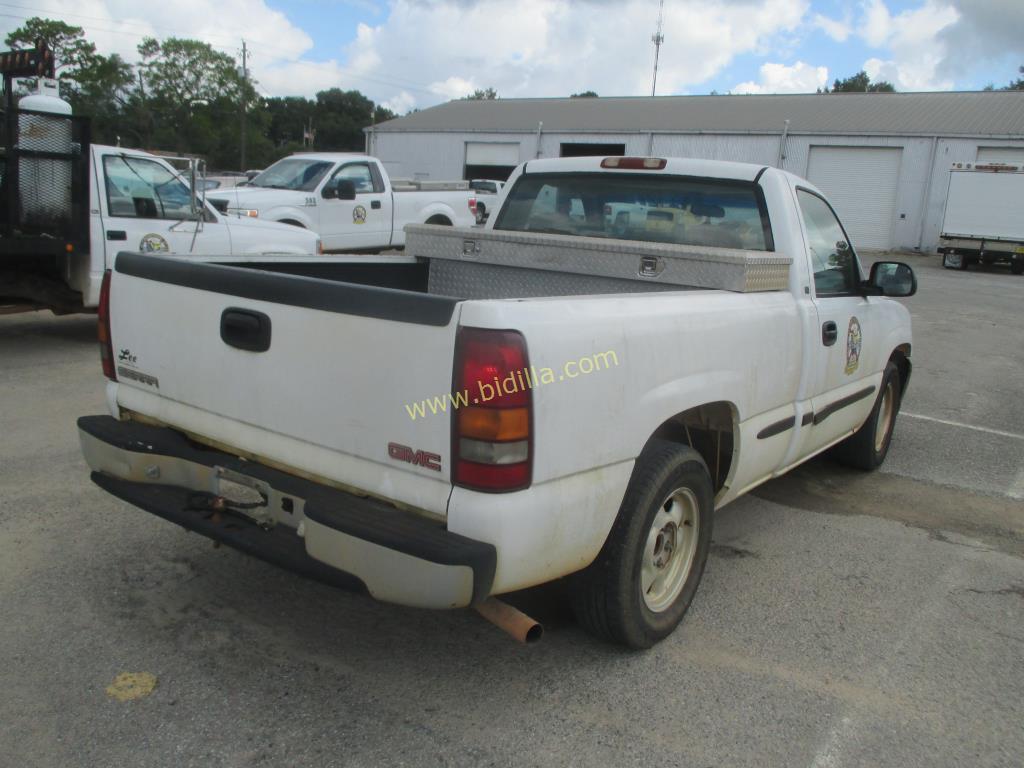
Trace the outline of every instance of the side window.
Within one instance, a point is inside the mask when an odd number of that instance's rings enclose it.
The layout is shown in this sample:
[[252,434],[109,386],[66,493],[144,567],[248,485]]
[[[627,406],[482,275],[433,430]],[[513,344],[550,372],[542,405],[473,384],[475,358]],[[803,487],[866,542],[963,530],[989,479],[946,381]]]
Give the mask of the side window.
[[807,232],[809,253],[813,269],[816,295],[822,296],[846,295],[856,293],[860,282],[860,271],[855,254],[840,223],[826,202],[815,194],[798,189],[797,196]]
[[353,163],[344,166],[336,172],[333,178],[335,181],[345,179],[351,180],[355,186],[356,193],[359,194],[371,193],[375,191],[373,177],[368,163]]
[[156,219],[185,219],[191,217],[191,196],[188,188],[178,177],[160,163],[148,159],[123,155],[104,157],[104,174],[108,209],[111,216]]

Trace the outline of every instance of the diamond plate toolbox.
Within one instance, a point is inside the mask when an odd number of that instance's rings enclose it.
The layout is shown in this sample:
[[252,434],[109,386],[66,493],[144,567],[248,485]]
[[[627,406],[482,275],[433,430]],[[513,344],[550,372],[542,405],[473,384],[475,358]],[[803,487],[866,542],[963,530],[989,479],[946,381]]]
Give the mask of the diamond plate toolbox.
[[412,224],[406,226],[406,254],[419,257],[629,280],[655,284],[749,292],[787,290],[791,258],[777,253],[704,246],[657,243],[538,233],[497,231],[480,228],[458,228],[435,225]]

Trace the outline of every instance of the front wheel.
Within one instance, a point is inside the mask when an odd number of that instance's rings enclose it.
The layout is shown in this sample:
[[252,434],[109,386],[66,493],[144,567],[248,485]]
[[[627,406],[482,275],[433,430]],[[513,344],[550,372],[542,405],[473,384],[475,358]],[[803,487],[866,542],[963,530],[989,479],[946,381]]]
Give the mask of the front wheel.
[[690,447],[655,439],[639,457],[615,522],[605,544],[594,563],[571,579],[572,601],[577,618],[590,633],[634,649],[648,648],[669,635],[683,618],[701,580],[711,541],[713,510],[713,489],[709,473],[701,456]]
[[868,471],[877,469],[884,461],[890,445],[896,419],[900,406],[902,393],[900,372],[897,366],[890,360],[884,371],[880,391],[869,417],[859,430],[835,447],[832,452],[836,459],[849,466]]

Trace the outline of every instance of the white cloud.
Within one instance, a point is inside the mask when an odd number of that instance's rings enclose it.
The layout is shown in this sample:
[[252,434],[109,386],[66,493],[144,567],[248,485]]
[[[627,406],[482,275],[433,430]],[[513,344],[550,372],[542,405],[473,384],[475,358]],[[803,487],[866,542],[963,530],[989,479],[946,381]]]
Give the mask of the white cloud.
[[838,42],[845,42],[849,37],[852,31],[848,20],[839,21],[825,16],[819,13],[814,15],[812,19],[813,26],[822,30],[832,39]]
[[961,13],[946,0],[928,0],[918,7],[906,10],[893,16],[883,0],[870,0],[866,7],[859,33],[868,44],[874,47],[887,49],[887,58],[871,57],[864,64],[864,69],[873,80],[886,80],[892,83],[901,91],[941,90],[953,88],[955,80],[943,74],[943,64],[947,56],[947,44],[942,37],[943,33],[959,21]]
[[[593,0],[525,0],[514,4],[499,0],[393,0],[388,18],[348,48],[349,74],[395,80],[393,87],[370,89],[390,99],[398,89],[415,97],[417,106],[427,106],[445,98],[457,98],[480,88],[494,87],[501,97],[534,96],[562,96],[589,89],[604,95],[641,95],[650,92],[654,49],[649,39],[657,20],[657,5],[647,0],[626,0],[616,3]],[[658,94],[678,93],[704,82],[724,68],[738,54],[760,51],[773,37],[797,29],[806,14],[807,0],[766,0],[754,4],[729,0],[682,0],[666,6],[658,82]],[[356,63],[357,58],[373,53],[382,64],[379,69]]]
[[865,5],[863,23],[860,31],[861,35],[870,46],[880,47],[886,43],[892,31],[893,19],[884,0],[869,0]]
[[828,81],[828,68],[823,66],[815,67],[798,60],[792,67],[777,63],[765,63],[760,68],[760,81],[740,83],[733,88],[733,93],[750,94],[799,93],[812,93],[826,85]]
[[472,81],[453,76],[448,78],[444,81],[432,83],[429,87],[430,91],[447,100],[457,99],[471,94],[478,88]]

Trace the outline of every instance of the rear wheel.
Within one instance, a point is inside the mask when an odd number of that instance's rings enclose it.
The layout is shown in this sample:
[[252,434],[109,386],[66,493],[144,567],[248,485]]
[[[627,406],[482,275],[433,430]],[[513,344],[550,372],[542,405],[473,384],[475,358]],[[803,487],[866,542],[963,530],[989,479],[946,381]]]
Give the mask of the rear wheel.
[[943,257],[943,266],[948,269],[954,269],[962,271],[967,269],[967,258],[963,254],[957,253],[946,253]]
[[1014,259],[1011,263],[1011,272],[1015,275],[1019,275],[1024,274],[1024,259]]
[[868,471],[878,468],[884,461],[889,448],[901,400],[901,379],[898,367],[890,360],[884,372],[880,391],[870,415],[860,429],[833,449],[833,456],[842,463],[852,467]]
[[436,215],[429,218],[425,223],[446,226],[452,226],[452,222],[445,216],[441,215]]
[[692,600],[701,579],[710,546],[713,514],[713,487],[704,461],[693,448],[655,439],[638,460],[611,533],[597,559],[588,568],[573,577],[571,583],[573,608],[581,624],[592,634],[632,648],[648,648],[669,635],[681,621]]

